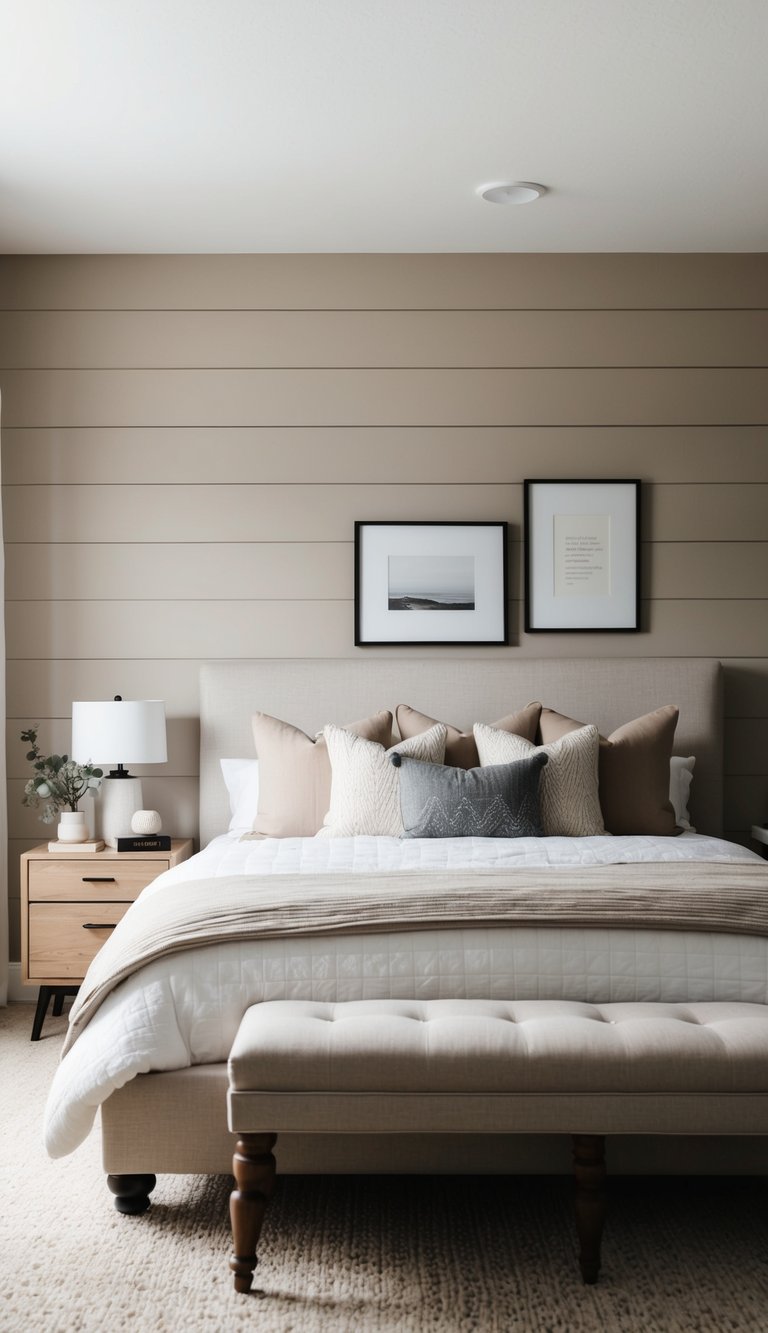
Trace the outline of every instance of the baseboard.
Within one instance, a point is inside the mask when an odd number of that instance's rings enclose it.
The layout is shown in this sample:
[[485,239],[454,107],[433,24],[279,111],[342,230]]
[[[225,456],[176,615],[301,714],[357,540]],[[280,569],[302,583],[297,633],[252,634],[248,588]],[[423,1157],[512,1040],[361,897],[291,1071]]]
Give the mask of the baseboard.
[[9,964],[9,974],[8,997],[9,1002],[20,1002],[37,1003],[38,988],[24,984],[21,978],[21,963],[12,961]]

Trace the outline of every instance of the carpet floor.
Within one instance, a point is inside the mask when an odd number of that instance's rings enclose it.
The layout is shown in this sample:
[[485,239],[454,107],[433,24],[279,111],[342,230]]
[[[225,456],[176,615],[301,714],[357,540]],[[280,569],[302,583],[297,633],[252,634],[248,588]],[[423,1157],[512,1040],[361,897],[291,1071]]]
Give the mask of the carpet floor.
[[1,1333],[84,1333],[251,1330],[260,1333],[721,1333],[768,1330],[768,1191],[762,1181],[745,1179],[620,1179],[613,1182],[600,1285],[586,1288],[577,1276],[569,1181],[558,1178],[290,1178],[283,1178],[265,1224],[254,1295],[235,1296],[227,1266],[229,1177],[159,1177],[151,1211],[136,1219],[116,1214],[104,1182],[97,1131],[71,1158],[48,1161],[41,1144],[40,1116],[66,1021],[48,1019],[40,1043],[30,1043],[32,1006],[16,1005],[0,1010],[0,1324]]

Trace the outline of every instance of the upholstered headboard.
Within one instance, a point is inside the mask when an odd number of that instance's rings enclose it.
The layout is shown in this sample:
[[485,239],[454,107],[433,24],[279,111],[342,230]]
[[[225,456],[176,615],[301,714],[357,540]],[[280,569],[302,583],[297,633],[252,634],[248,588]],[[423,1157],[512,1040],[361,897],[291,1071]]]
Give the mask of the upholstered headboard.
[[227,661],[204,664],[201,673],[200,833],[202,846],[229,826],[229,807],[218,759],[255,756],[250,720],[253,711],[263,711],[288,721],[313,735],[328,721],[345,722],[403,702],[464,729],[476,721],[489,722],[536,699],[579,720],[596,723],[605,735],[625,722],[670,702],[680,707],[674,752],[697,757],[691,805],[692,820],[700,831],[718,834],[722,827],[722,692],[720,663],[695,659],[531,659],[516,661],[493,659],[369,659],[363,660],[283,660]]

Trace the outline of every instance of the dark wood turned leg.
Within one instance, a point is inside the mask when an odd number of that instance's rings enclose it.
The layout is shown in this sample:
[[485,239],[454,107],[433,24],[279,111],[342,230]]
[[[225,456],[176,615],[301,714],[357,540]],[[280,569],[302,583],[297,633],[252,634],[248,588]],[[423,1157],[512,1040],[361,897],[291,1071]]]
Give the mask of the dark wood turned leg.
[[233,1254],[228,1264],[234,1275],[235,1292],[247,1293],[251,1290],[253,1275],[257,1262],[256,1250],[267,1205],[274,1189],[276,1164],[272,1150],[278,1137],[273,1134],[244,1134],[238,1140],[233,1159],[233,1173],[236,1185],[230,1196],[230,1211],[233,1239]]
[[66,993],[65,989],[57,987],[58,988],[54,988],[54,998],[52,1012],[52,1016],[56,1017],[62,1016],[64,1001]]
[[39,989],[38,999],[32,1029],[31,1040],[36,1041],[40,1039],[43,1025],[52,993],[53,988],[46,986],[41,986]]
[[117,1211],[126,1215],[140,1215],[150,1208],[150,1194],[156,1184],[156,1176],[152,1174],[107,1175],[107,1186],[115,1197],[114,1203]]
[[605,1137],[598,1135],[573,1135],[574,1175],[576,1184],[575,1203],[577,1231],[580,1249],[579,1262],[583,1280],[587,1284],[597,1283],[600,1266],[600,1246],[606,1211],[606,1194]]

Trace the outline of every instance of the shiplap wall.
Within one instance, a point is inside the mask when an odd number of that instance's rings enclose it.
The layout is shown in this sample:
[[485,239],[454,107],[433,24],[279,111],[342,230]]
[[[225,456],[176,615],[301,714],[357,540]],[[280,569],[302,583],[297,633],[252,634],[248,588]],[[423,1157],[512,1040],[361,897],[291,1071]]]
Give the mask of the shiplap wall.
[[[145,799],[178,835],[196,831],[197,670],[203,658],[268,656],[355,657],[352,616],[353,519],[508,519],[511,524],[511,646],[481,651],[514,656],[713,656],[726,662],[727,756],[726,825],[742,841],[752,822],[768,816],[768,257],[740,255],[295,256],[11,256],[0,260],[0,365],[7,603],[9,803],[13,953],[18,954],[18,854],[47,833],[19,803],[26,771],[18,731],[39,719],[43,744],[67,749],[72,698],[163,697],[168,702],[170,757],[166,768],[145,771]],[[526,476],[643,477],[644,633],[637,635],[523,635],[520,560],[522,481]]]

